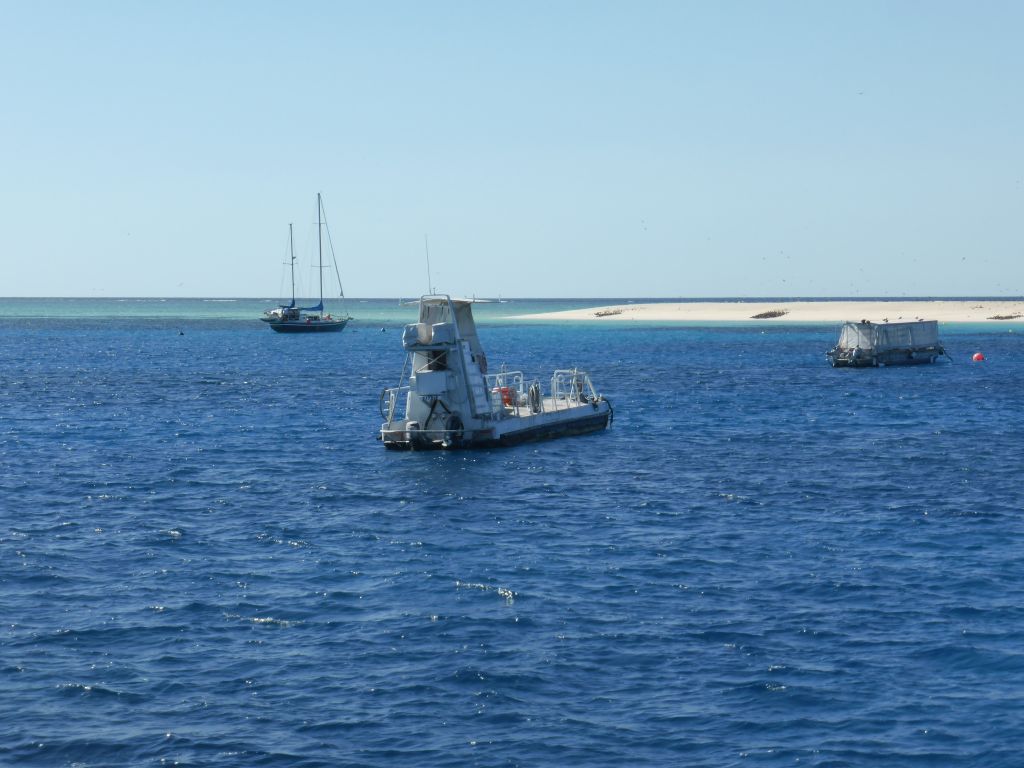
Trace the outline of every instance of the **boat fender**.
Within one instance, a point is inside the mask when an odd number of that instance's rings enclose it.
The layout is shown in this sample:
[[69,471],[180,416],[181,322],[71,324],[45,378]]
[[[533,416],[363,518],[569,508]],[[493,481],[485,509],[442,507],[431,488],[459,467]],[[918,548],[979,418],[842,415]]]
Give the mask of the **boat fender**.
[[540,412],[540,388],[538,384],[534,383],[529,386],[528,398],[530,411],[535,414]]

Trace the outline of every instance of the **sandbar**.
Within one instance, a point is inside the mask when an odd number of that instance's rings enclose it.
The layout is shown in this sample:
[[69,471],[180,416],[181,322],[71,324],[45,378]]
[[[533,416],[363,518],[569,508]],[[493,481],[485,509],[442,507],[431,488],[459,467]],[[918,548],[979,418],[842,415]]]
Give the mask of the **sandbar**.
[[803,301],[799,300],[760,302],[717,302],[711,301],[635,303],[526,315],[521,319],[610,322],[697,322],[826,323],[867,320],[874,322],[903,322],[921,319],[963,323],[1024,322],[1024,300],[892,300]]
[[964,301],[938,300],[930,301],[893,299],[860,301],[699,301],[659,302],[648,304],[619,304],[522,315],[521,319],[544,319],[554,321],[593,321],[599,323],[639,322],[644,323],[840,323],[865,319],[874,323],[903,323],[917,319],[933,319],[942,323],[1024,323],[1024,301],[979,299]]

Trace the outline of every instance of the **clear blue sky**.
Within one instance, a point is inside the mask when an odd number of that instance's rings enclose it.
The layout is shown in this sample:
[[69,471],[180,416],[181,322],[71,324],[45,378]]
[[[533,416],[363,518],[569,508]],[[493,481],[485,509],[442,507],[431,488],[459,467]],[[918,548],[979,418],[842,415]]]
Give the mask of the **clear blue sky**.
[[481,296],[733,296],[1024,295],[1024,2],[385,2],[0,2],[0,296],[278,296],[289,221],[302,248],[322,190],[348,296],[412,296],[427,290],[423,238],[428,233],[436,288]]

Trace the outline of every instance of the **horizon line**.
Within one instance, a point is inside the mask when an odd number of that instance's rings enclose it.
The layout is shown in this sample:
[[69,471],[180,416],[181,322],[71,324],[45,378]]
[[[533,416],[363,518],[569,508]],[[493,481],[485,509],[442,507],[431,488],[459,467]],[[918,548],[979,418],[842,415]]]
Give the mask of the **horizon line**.
[[[906,296],[879,295],[875,296],[775,295],[667,296],[490,296],[472,297],[483,300],[498,301],[593,301],[662,302],[766,301],[840,301],[848,302],[865,301],[944,301],[955,300],[970,301],[975,300],[1024,301],[1024,295],[998,294],[982,295],[951,294],[947,295],[936,295]],[[275,297],[255,296],[200,295],[194,296],[122,295],[100,296],[62,295],[35,295],[31,296],[0,296],[0,300],[92,300],[101,301],[122,300],[145,301],[151,300],[246,301],[274,302],[281,300]],[[400,301],[413,296],[364,296],[329,299],[325,297],[324,301]]]

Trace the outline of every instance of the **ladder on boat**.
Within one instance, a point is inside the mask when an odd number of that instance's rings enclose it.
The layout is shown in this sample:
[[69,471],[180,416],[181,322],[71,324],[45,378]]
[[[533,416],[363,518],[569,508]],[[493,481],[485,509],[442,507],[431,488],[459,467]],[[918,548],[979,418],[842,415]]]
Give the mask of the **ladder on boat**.
[[471,394],[472,409],[474,417],[480,417],[491,414],[491,407],[484,377],[479,372],[478,366],[473,360],[469,344],[461,340],[460,345],[463,361],[463,368]]

